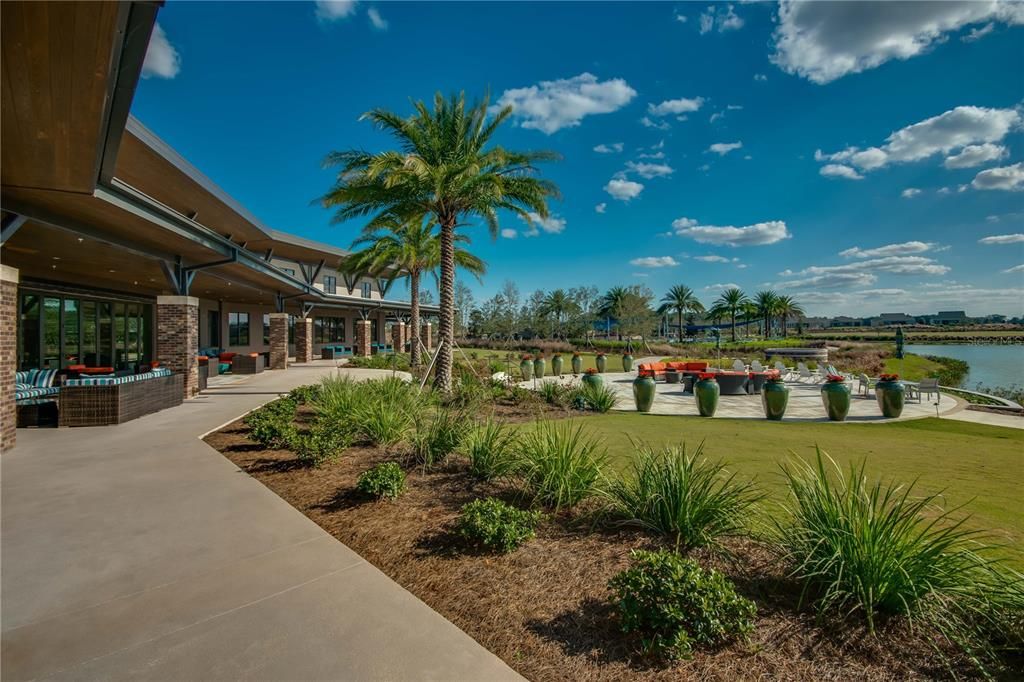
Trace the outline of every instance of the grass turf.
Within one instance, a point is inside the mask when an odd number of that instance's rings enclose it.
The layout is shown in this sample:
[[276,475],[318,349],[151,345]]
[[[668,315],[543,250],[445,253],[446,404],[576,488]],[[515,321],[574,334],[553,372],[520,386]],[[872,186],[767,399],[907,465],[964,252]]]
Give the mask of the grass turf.
[[899,481],[905,485],[917,480],[916,491],[944,493],[947,508],[962,505],[972,527],[993,531],[1000,541],[1017,548],[1008,550],[1014,563],[1024,567],[1024,554],[1020,550],[1024,537],[1024,507],[1019,503],[1024,465],[1024,430],[932,418],[885,424],[812,424],[619,413],[585,418],[585,433],[604,438],[613,468],[626,471],[635,451],[629,436],[657,445],[684,442],[692,449],[704,440],[706,457],[725,460],[729,469],[744,477],[753,477],[775,502],[783,500],[784,483],[779,466],[792,455],[810,459],[817,444],[843,467],[866,458],[868,478]]

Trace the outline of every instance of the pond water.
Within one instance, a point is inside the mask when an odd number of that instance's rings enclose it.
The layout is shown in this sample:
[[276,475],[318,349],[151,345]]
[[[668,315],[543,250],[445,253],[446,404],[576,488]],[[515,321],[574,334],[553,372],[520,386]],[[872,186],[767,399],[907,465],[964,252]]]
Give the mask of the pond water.
[[969,372],[962,387],[973,390],[979,383],[991,388],[996,387],[1024,386],[1024,346],[1018,345],[926,345],[907,344],[906,351],[919,355],[938,355],[966,361],[969,365]]

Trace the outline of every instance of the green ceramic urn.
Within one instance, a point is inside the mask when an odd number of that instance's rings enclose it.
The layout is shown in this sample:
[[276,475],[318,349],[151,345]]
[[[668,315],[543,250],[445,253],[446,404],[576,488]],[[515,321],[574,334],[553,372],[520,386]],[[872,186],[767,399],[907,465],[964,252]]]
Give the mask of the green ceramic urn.
[[715,378],[708,378],[697,381],[694,386],[694,393],[698,409],[700,415],[706,417],[713,417],[717,408],[720,392],[720,388]]
[[599,373],[604,373],[606,368],[606,357],[603,355],[597,355],[595,361],[596,366]]
[[533,364],[531,360],[527,359],[523,359],[520,364],[520,369],[523,381],[527,381],[532,378],[533,370]]
[[830,420],[835,421],[845,421],[850,409],[851,401],[851,392],[849,386],[843,382],[826,382],[821,389],[821,395],[823,404]]
[[875,389],[876,399],[883,416],[887,418],[896,418],[901,415],[904,405],[905,385],[898,380],[881,380],[876,383]]
[[583,374],[582,381],[588,387],[594,389],[599,389],[603,383],[602,377],[596,373]]
[[763,384],[761,395],[762,404],[766,418],[770,420],[782,420],[787,407],[790,390],[781,379],[770,379]]
[[545,368],[546,364],[543,357],[538,357],[534,360],[533,367],[534,374],[537,379],[542,379],[545,374]]
[[582,357],[578,355],[574,355],[571,360],[572,374],[576,375],[580,374],[582,370]]
[[563,358],[559,355],[554,355],[552,358],[551,367],[553,376],[561,376],[562,372]]
[[622,356],[622,361],[623,371],[628,373],[632,371],[634,359],[632,355],[627,353]]
[[632,384],[635,403],[638,412],[649,412],[653,404],[656,391],[656,385],[654,379],[650,377],[637,377]]

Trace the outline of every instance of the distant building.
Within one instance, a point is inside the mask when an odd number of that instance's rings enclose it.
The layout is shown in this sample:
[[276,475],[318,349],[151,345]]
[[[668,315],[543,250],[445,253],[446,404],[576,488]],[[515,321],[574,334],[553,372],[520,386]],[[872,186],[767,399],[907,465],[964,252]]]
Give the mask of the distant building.
[[830,327],[857,327],[866,326],[865,320],[862,318],[856,318],[845,316],[838,316],[831,319]]
[[966,315],[965,311],[940,311],[935,315],[928,317],[928,324],[939,325],[964,325],[968,323],[969,319]]
[[830,326],[831,322],[830,318],[826,317],[806,317],[803,321],[807,329],[815,330],[828,328]]
[[898,325],[915,324],[918,319],[904,313],[884,313],[878,316],[870,318],[870,325],[874,327],[879,326],[887,326]]

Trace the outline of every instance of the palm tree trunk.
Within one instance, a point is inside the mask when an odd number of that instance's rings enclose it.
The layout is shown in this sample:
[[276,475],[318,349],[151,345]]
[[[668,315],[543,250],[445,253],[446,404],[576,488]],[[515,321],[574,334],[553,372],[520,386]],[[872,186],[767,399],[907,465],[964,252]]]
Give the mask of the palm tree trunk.
[[454,239],[455,219],[448,218],[441,221],[440,244],[441,269],[440,286],[440,300],[439,347],[437,355],[434,387],[444,393],[450,393],[452,386],[452,374],[454,331]]
[[677,311],[678,316],[679,332],[679,343],[682,344],[683,342],[683,329],[682,325],[683,319],[683,313],[682,308],[678,308]]
[[409,336],[410,344],[410,362],[413,367],[419,366],[420,362],[420,323],[419,300],[419,282],[420,274],[418,270],[410,270],[410,277],[411,296],[410,309],[410,315],[412,328]]
[[730,309],[731,319],[731,336],[734,343],[737,341],[736,328],[736,313],[735,309]]

